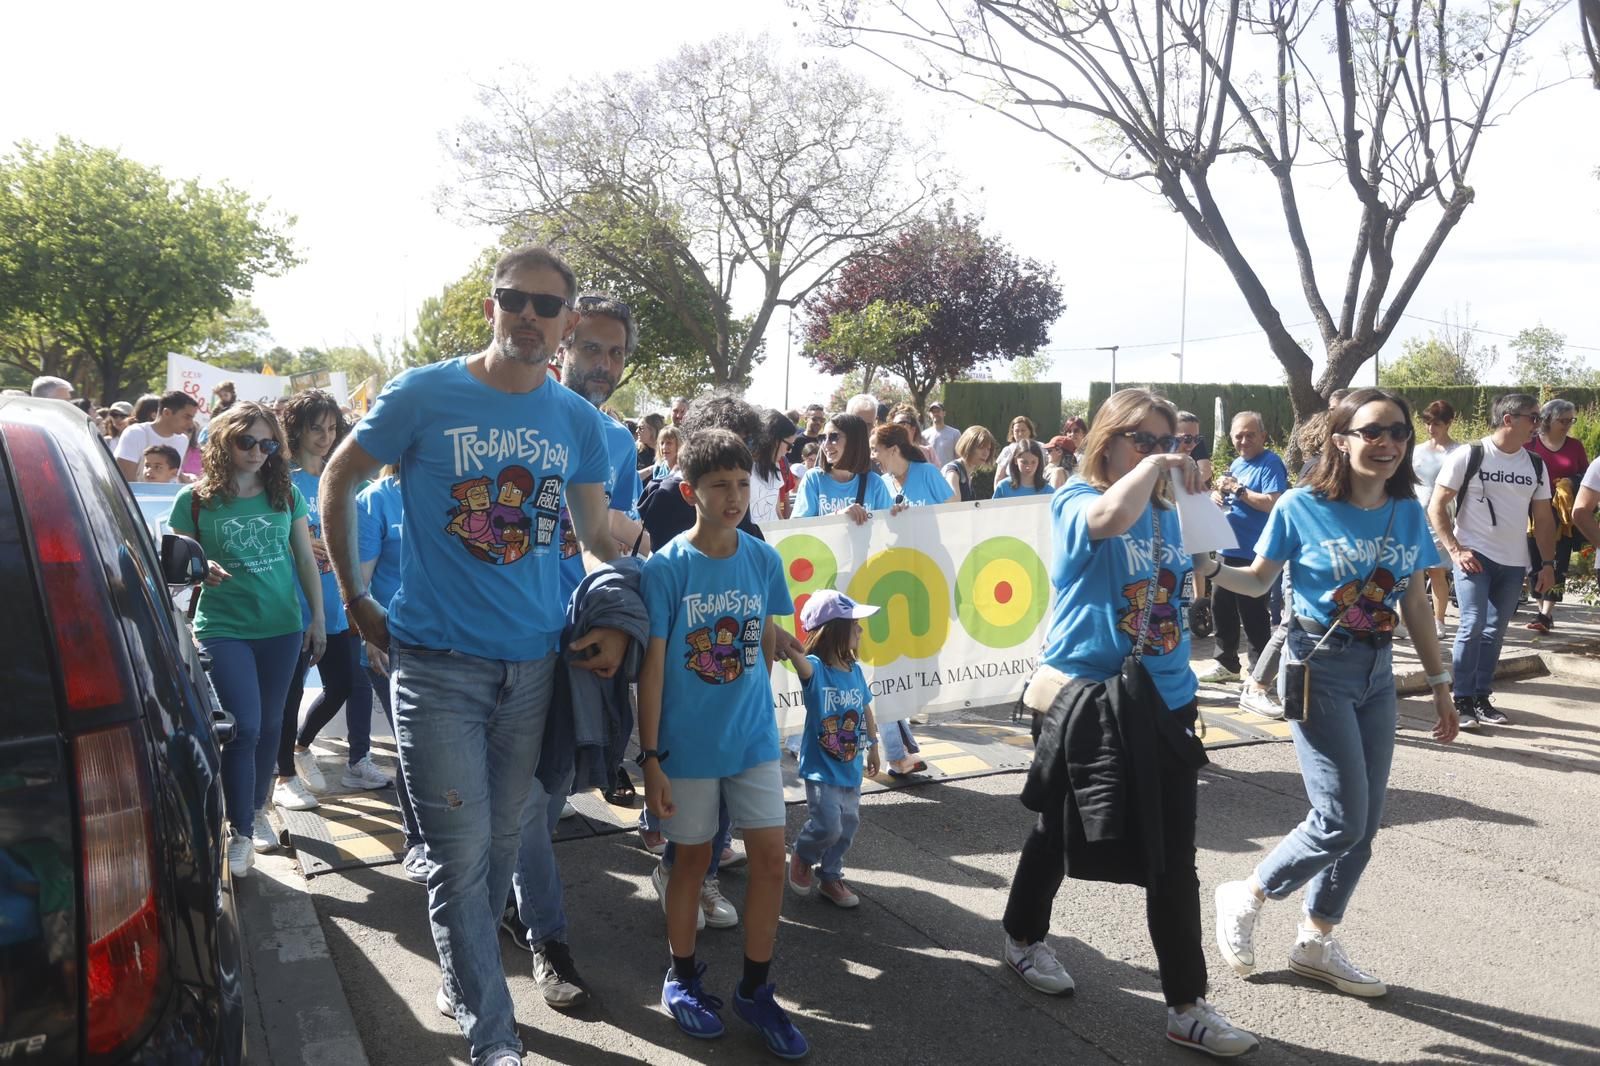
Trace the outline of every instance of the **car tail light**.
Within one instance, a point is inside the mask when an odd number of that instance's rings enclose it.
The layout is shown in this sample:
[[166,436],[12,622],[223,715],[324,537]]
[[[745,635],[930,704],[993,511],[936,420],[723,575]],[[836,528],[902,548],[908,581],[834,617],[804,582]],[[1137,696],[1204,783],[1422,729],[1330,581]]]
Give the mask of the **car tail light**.
[[60,458],[41,428],[25,424],[9,424],[4,429],[25,511],[28,518],[68,707],[76,712],[123,704],[127,690],[119,664],[122,657],[115,653],[114,621],[97,554],[85,528],[76,497]]
[[92,1057],[112,1054],[140,1035],[160,999],[165,971],[154,857],[154,835],[144,745],[135,723],[77,736],[73,740],[82,846],[82,878],[87,948],[86,957],[87,1050]]

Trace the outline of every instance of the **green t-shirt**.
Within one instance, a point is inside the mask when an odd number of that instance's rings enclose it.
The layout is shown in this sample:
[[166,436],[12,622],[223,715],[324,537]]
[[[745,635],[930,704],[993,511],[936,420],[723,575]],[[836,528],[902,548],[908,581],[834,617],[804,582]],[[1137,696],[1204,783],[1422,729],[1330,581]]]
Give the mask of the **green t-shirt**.
[[232,577],[214,588],[205,588],[200,597],[194,628],[197,636],[263,639],[302,631],[302,615],[297,593],[298,581],[290,541],[294,521],[307,518],[307,502],[298,488],[291,487],[293,494],[291,512],[272,510],[267,492],[198,510],[199,532],[192,528],[192,487],[182,488],[175,497],[169,522],[174,531],[197,538],[209,560],[219,563]]

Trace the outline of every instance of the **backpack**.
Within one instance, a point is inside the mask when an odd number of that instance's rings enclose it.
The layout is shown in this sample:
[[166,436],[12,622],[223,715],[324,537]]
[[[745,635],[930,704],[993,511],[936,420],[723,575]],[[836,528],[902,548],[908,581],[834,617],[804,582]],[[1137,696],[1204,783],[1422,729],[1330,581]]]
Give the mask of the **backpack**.
[[[1482,466],[1485,455],[1484,444],[1480,441],[1469,445],[1469,457],[1461,488],[1457,495],[1456,510],[1458,518],[1470,496],[1465,490],[1477,476]],[[1545,465],[1542,457],[1531,451],[1527,451],[1535,473],[1535,490],[1545,479]],[[1485,492],[1485,503],[1489,507],[1491,518],[1491,525],[1497,525],[1497,519],[1492,502]]]

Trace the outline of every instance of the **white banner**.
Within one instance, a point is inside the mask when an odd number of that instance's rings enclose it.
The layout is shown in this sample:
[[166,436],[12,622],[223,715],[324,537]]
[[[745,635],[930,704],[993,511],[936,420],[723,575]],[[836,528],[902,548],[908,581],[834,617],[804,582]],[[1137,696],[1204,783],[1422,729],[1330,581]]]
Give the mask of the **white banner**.
[[167,390],[182,390],[197,400],[202,410],[209,410],[213,389],[223,381],[233,381],[237,398],[241,400],[269,401],[279,399],[287,389],[289,382],[285,377],[227,370],[176,354],[169,354],[167,358]]
[[[860,659],[873,693],[873,710],[878,722],[896,721],[922,711],[998,704],[1017,698],[1037,662],[1049,607],[1050,496],[911,508],[896,516],[879,513],[861,527],[841,515],[763,524],[763,535],[779,552],[797,612],[788,627],[799,634],[798,612],[812,592],[831,587],[883,609],[864,621]],[[799,681],[786,661],[773,670],[774,706],[783,731],[801,727],[805,711]]]

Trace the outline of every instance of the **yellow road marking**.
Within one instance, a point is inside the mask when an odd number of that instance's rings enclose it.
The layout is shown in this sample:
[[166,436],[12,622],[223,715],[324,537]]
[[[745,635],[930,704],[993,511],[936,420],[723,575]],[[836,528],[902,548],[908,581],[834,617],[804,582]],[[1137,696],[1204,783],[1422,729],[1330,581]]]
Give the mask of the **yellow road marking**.
[[976,756],[970,755],[963,755],[952,758],[944,758],[936,761],[932,764],[946,774],[953,775],[991,769],[991,765]]
[[338,842],[334,846],[343,854],[356,860],[366,860],[386,855],[396,855],[404,848],[404,833],[389,833],[384,835],[361,836]]
[[963,750],[959,745],[949,742],[920,743],[920,754],[925,760],[931,757],[939,757],[961,754]]

